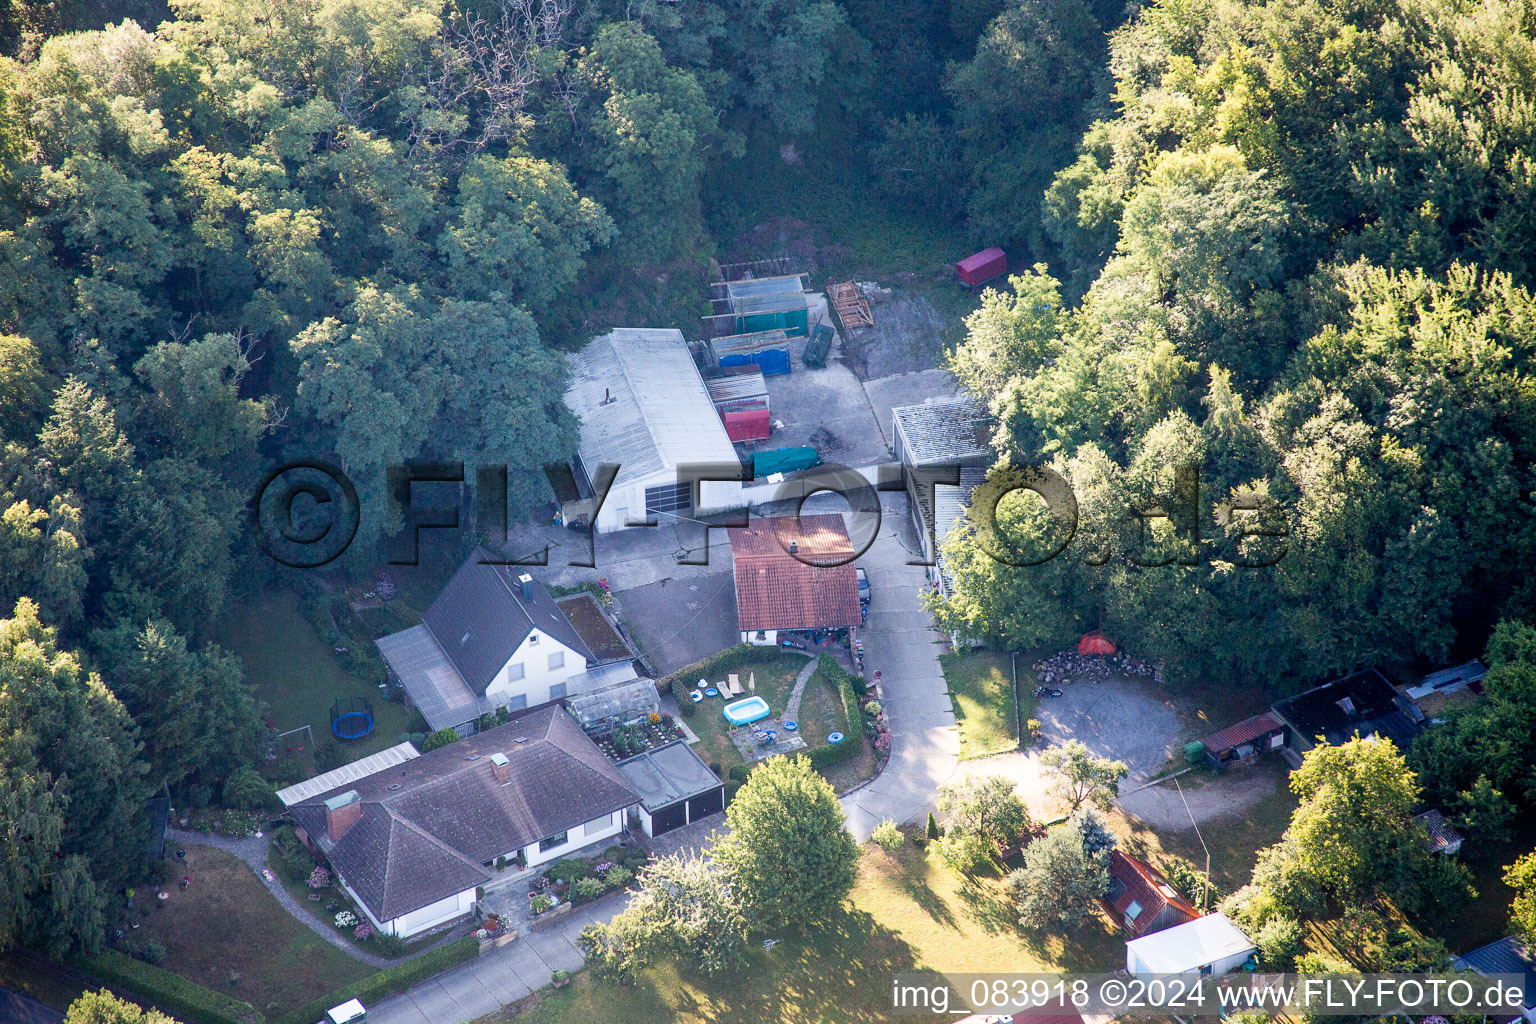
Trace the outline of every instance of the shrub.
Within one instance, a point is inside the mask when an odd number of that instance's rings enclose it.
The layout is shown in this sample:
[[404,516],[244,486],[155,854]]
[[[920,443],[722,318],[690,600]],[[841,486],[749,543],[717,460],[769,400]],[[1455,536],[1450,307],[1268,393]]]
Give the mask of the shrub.
[[697,712],[697,705],[684,693],[679,701],[679,709],[684,718],[691,718],[695,716]]
[[621,888],[628,884],[634,877],[634,872],[620,865],[613,865],[602,876],[603,885],[611,889]]
[[589,867],[585,861],[573,858],[562,858],[554,862],[544,874],[547,879],[569,885],[573,884],[579,879],[587,877],[589,873]]
[[350,911],[343,910],[337,913],[334,918],[334,923],[337,928],[351,928],[355,926],[359,923],[356,915]]
[[543,893],[537,893],[531,897],[531,908],[535,914],[540,914],[549,910],[553,905],[550,897]]
[[873,829],[871,837],[875,843],[888,852],[893,852],[901,847],[905,841],[905,837],[893,820],[885,819]]
[[729,780],[744,784],[747,781],[749,770],[745,764],[740,764],[731,766],[728,772],[728,776]]
[[601,895],[604,891],[604,882],[596,878],[586,877],[577,880],[572,887],[573,897],[580,900],[589,900]]
[[933,812],[928,813],[925,831],[926,838],[930,840],[939,840],[942,836],[942,832],[940,827]]
[[403,939],[396,935],[384,933],[377,933],[372,943],[373,951],[386,957],[392,958],[400,956],[405,952],[407,944]]
[[[354,998],[368,1005],[381,1001],[389,995],[404,991],[417,983],[477,957],[479,952],[478,940],[470,935],[424,953],[404,963],[388,968],[329,993],[279,1018],[274,1024],[313,1024],[324,1017],[327,1009]],[[378,935],[374,951],[382,950],[381,941],[389,937],[399,942],[398,937]]]
[[330,876],[328,871],[322,866],[316,866],[306,880],[306,885],[312,889],[321,889],[327,887],[330,883]]
[[276,803],[273,785],[249,765],[242,765],[229,775],[223,784],[222,799],[226,806],[246,811],[260,811],[271,807]]
[[168,954],[165,945],[152,940],[146,943],[142,951],[142,957],[147,963],[157,964],[164,960]]
[[421,752],[426,753],[449,745],[460,740],[457,732],[452,728],[444,728],[435,731],[426,736],[419,746]]
[[[251,1004],[201,986],[167,970],[109,949],[96,956],[71,957],[73,963],[104,981],[127,990],[189,1024],[263,1024],[265,1018]],[[313,1024],[333,1002],[317,1010],[314,1018],[302,1024]]]
[[723,805],[728,808],[737,793],[744,784],[733,780],[725,783],[723,795]]
[[354,938],[360,941],[368,941],[375,935],[375,931],[371,925],[366,920],[358,923],[354,931]]
[[1267,970],[1282,972],[1290,970],[1298,954],[1303,950],[1303,928],[1293,917],[1273,916],[1255,935],[1254,942],[1258,949],[1263,967]]

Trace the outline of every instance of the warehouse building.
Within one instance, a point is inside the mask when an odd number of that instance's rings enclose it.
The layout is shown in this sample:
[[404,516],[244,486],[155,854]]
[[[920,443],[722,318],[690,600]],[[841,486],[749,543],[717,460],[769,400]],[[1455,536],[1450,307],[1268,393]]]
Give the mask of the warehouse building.
[[[699,484],[700,500],[695,508],[690,483],[678,481],[680,465],[739,466],[739,459],[682,334],[678,330],[624,328],[595,339],[572,358],[572,376],[564,401],[581,422],[578,455],[571,467],[573,478],[566,493],[557,493],[565,522],[583,521],[604,533],[646,522],[671,522],[740,506],[739,482],[704,482]],[[593,522],[594,478],[603,464],[618,464],[618,473]]]

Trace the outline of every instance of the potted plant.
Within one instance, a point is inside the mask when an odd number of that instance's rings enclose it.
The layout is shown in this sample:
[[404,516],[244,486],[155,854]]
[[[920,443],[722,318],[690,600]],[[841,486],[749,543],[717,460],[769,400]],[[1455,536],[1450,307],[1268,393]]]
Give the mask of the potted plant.
[[549,910],[553,904],[549,896],[541,892],[533,895],[530,901],[531,909],[536,916]]
[[571,974],[568,970],[560,969],[552,972],[552,982],[555,988],[562,988],[569,984],[571,978]]

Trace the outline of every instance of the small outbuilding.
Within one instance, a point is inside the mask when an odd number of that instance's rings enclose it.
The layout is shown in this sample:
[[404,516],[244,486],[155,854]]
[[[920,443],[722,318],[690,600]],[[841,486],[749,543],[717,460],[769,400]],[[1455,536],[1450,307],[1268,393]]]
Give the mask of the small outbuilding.
[[619,762],[618,769],[639,796],[638,815],[646,835],[656,837],[700,820],[723,809],[724,784],[685,742],[678,740]]
[[1131,936],[1139,937],[1197,919],[1201,914],[1189,901],[1175,890],[1167,878],[1146,862],[1113,849],[1110,854],[1108,867],[1110,887],[1101,901],[1108,913],[1122,925]]
[[1217,913],[1126,942],[1126,969],[1133,975],[1178,974],[1223,975],[1232,971],[1256,966],[1257,949],[1254,943],[1224,915]]
[[1286,743],[1287,725],[1274,711],[1267,711],[1210,734],[1199,741],[1206,764],[1213,770],[1220,771],[1229,767],[1250,764],[1264,753],[1281,749]]
[[732,556],[739,630],[743,642],[761,645],[777,644],[779,631],[833,630],[860,626],[862,620],[852,542],[841,514],[819,514],[789,517],[753,519],[746,528],[728,530]]
[[770,331],[783,331],[786,337],[805,337],[809,331],[809,306],[802,274],[784,275],[715,282],[710,285],[712,314],[703,318],[703,332],[706,339]]
[[1426,846],[1431,853],[1454,857],[1459,852],[1465,839],[1444,817],[1440,809],[1430,809],[1416,816],[1414,820],[1425,834]]
[[1275,703],[1271,709],[1289,726],[1285,748],[1298,756],[1304,754],[1320,741],[1332,745],[1342,744],[1354,736],[1366,737],[1375,736],[1391,740],[1400,750],[1407,751],[1419,727],[1403,708],[1406,702],[1380,671],[1371,667],[1326,683]]

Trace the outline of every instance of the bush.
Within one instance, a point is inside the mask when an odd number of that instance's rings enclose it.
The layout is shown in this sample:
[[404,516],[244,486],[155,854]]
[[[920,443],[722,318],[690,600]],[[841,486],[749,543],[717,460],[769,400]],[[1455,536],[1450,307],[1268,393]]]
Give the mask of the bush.
[[633,879],[634,873],[621,865],[615,865],[602,874],[602,884],[609,889],[616,889],[624,887]]
[[543,876],[553,881],[560,882],[571,885],[580,879],[586,878],[590,871],[588,864],[583,860],[571,858],[563,858],[554,862]]
[[[169,971],[109,949],[96,956],[71,957],[73,963],[102,980],[131,992],[147,1003],[152,1003],[185,1024],[263,1024],[265,1017],[249,1003],[206,988]],[[313,1024],[333,1002],[316,1010],[315,1016],[301,1024]]]
[[685,693],[679,701],[679,708],[683,717],[687,718],[691,718],[695,716],[697,712],[697,706]]
[[531,897],[531,908],[535,914],[541,914],[549,910],[553,905],[550,897],[543,893],[538,893]]
[[371,944],[374,952],[389,958],[399,957],[405,952],[407,945],[405,940],[396,935],[384,933],[377,933]]
[[873,829],[871,837],[875,843],[888,852],[893,852],[901,847],[904,843],[905,837],[893,820],[885,819]]
[[598,897],[605,891],[604,882],[596,878],[586,877],[577,880],[572,887],[572,891],[574,899],[586,901]]
[[147,963],[157,964],[163,961],[168,954],[166,947],[158,942],[152,940],[146,943],[142,951],[142,957]]
[[740,783],[744,783],[748,780],[749,770],[745,764],[740,764],[731,766],[728,772],[728,779]]
[[425,753],[447,746],[458,741],[460,737],[453,728],[444,728],[435,731],[426,736],[419,746],[420,752]]
[[1293,917],[1274,916],[1255,935],[1254,942],[1259,951],[1261,965],[1265,970],[1279,972],[1290,971],[1297,955],[1303,951],[1303,928]]
[[727,807],[730,805],[736,794],[744,784],[733,780],[725,783],[723,795],[723,806]]
[[[370,1005],[462,963],[476,958],[479,953],[478,939],[470,935],[429,951],[402,964],[388,968],[334,991],[279,1018],[274,1024],[313,1024],[324,1017],[327,1009],[353,998]],[[396,936],[379,935],[373,944],[377,950],[382,949],[382,939],[391,938],[400,941]]]
[[250,765],[242,765],[229,775],[223,784],[222,797],[225,806],[251,812],[264,810],[273,807],[276,803],[274,787]]
[[850,738],[846,738],[840,743],[814,749],[809,754],[809,759],[813,767],[819,769],[824,769],[849,759],[857,754],[860,746]]

